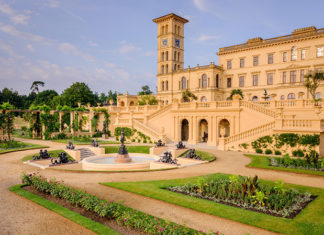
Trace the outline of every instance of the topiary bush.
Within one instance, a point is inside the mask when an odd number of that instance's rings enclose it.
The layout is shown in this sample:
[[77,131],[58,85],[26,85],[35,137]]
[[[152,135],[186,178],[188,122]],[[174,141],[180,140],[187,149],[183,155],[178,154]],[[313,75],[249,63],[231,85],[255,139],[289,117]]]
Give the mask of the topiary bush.
[[294,150],[292,153],[293,156],[298,157],[304,157],[305,156],[304,152],[300,149],[296,149],[298,150]]
[[265,154],[272,154],[273,153],[271,149],[266,149],[265,152]]
[[282,154],[281,151],[277,150],[275,150],[275,155],[281,155]]
[[255,150],[256,152],[257,153],[262,154],[263,152],[263,150],[259,148]]

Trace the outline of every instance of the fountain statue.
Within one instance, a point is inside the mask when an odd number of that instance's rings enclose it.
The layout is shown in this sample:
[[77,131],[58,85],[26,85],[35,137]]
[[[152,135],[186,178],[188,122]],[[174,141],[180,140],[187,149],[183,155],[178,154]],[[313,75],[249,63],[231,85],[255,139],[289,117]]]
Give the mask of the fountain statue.
[[118,152],[117,156],[114,161],[116,163],[127,163],[132,161],[128,154],[128,152],[125,145],[124,146],[125,137],[124,130],[122,127],[121,132],[121,137],[120,139],[121,145]]

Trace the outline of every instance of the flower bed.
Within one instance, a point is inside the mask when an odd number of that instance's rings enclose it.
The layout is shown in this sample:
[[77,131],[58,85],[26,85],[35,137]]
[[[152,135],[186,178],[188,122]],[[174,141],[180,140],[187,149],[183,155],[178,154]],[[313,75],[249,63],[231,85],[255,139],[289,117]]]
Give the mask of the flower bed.
[[253,178],[234,175],[234,176],[218,178],[210,177],[209,178],[203,177],[198,178],[197,182],[193,184],[188,184],[180,186],[175,186],[167,188],[167,190],[184,194],[195,197],[209,200],[229,205],[260,212],[280,217],[293,218],[310,202],[315,198],[309,193],[301,193],[293,189],[284,189],[282,181],[277,181],[275,186],[269,186],[260,184],[257,175]]
[[309,159],[299,159],[301,158],[294,159],[290,158],[288,154],[287,154],[280,158],[274,158],[276,157],[270,158],[270,166],[279,167],[292,168],[309,170],[320,171],[324,171],[324,161],[317,158],[311,160]]
[[47,179],[35,174],[24,174],[22,178],[24,183],[31,186],[36,190],[53,196],[62,199],[75,206],[84,208],[88,211],[94,212],[101,217],[115,220],[120,225],[134,229],[138,229],[146,233],[151,234],[206,234],[206,233],[182,226],[175,223],[163,220],[133,209],[118,203],[108,201],[82,191],[71,188],[59,183],[54,180],[48,181]]

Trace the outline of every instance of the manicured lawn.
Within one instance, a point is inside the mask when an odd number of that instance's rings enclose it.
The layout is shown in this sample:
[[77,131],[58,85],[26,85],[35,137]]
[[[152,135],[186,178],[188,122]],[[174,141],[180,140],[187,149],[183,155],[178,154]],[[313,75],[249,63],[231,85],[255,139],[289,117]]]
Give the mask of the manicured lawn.
[[324,176],[324,172],[322,171],[318,171],[302,169],[293,168],[277,167],[268,165],[270,164],[270,159],[271,157],[259,155],[244,154],[252,160],[247,166],[247,167],[256,168],[268,169],[272,170],[283,171],[292,172],[302,174],[308,174],[315,175]]
[[[0,149],[0,154],[3,154],[11,152],[22,151],[26,150],[33,149],[48,148],[48,146],[39,145],[28,143],[24,143],[24,145],[26,146],[12,148],[4,149]],[[24,142],[21,142],[19,143],[23,143]]]
[[[268,230],[285,234],[323,234],[324,228],[324,189],[288,184],[284,184],[286,188],[294,188],[302,192],[309,192],[318,197],[313,201],[293,219],[282,218],[247,210],[218,203],[203,199],[201,199],[178,193],[173,192],[163,189],[171,186],[182,185],[188,183],[195,183],[198,177],[191,178],[170,180],[153,181],[131,182],[119,182],[101,183],[104,185],[135,193],[141,195],[149,197],[202,212],[236,221]],[[274,185],[274,182],[270,181],[261,180],[262,184]],[[222,177],[227,176],[224,174],[215,174],[214,177]]]
[[70,210],[59,205],[53,202],[47,200],[41,197],[30,192],[26,191],[21,188],[25,185],[21,184],[18,184],[20,185],[16,185],[9,188],[10,191],[38,204],[39,205],[44,207],[70,220],[92,231],[97,234],[113,234],[111,235],[117,234],[115,235],[120,234],[112,229],[105,226],[90,219]]
[[[63,143],[67,144],[71,141],[73,144],[78,145],[88,145],[92,144],[92,141],[75,141],[71,139],[65,139],[63,140],[51,140],[54,142]],[[98,140],[96,141],[100,144],[118,144],[121,142],[113,141],[106,141]]]
[[[128,151],[128,152],[133,153],[142,153],[149,154],[149,151],[152,146],[126,146],[126,147]],[[106,154],[111,153],[117,153],[119,149],[119,146],[105,146],[105,152]]]
[[[58,155],[62,152],[66,152],[63,150],[51,150],[53,151],[48,151],[48,153],[52,153],[53,154],[49,156],[53,157],[58,157]],[[23,160],[24,162],[30,160],[32,160],[34,155],[38,154],[40,153],[33,153],[35,154],[31,154],[26,156],[22,158],[22,162]],[[68,153],[67,156],[68,157],[74,160]]]
[[[202,160],[210,162],[216,160],[216,156],[210,153],[198,150],[196,150],[196,154],[200,156],[202,159]],[[190,150],[187,150],[187,151],[180,155],[179,157],[185,157],[185,156],[188,152]]]

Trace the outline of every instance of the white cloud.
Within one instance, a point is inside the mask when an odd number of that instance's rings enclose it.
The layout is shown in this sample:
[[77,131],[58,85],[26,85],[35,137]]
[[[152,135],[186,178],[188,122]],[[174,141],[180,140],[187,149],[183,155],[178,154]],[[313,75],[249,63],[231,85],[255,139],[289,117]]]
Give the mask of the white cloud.
[[200,10],[205,11],[209,11],[208,4],[206,0],[193,0],[194,5]]
[[50,0],[47,2],[47,6],[51,7],[52,8],[56,8],[60,7],[60,5],[59,1],[55,0]]
[[34,47],[30,44],[29,43],[26,47],[29,51],[34,52],[35,51]]
[[98,44],[92,41],[88,41],[88,44],[93,47],[99,46],[98,45]]
[[211,35],[201,34],[198,38],[194,38],[194,40],[199,42],[201,43],[212,40],[216,40],[220,38],[220,37],[215,35]]
[[132,44],[126,44],[122,46],[119,50],[120,54],[127,54],[141,51],[141,48],[133,46]]
[[18,24],[27,25],[30,17],[27,15],[22,14],[17,12],[17,11],[10,7],[11,6],[5,3],[1,2],[0,3],[0,12],[4,14],[9,16],[10,17],[10,21],[14,23],[14,24]]
[[144,55],[147,56],[153,56],[154,54],[154,52],[152,51],[148,51],[144,52]]
[[69,43],[63,42],[65,43],[60,43],[58,47],[59,47],[59,51],[60,49],[63,53],[77,55],[75,56],[80,56],[84,59],[91,62],[95,61],[95,58],[91,55],[81,52],[77,47]]

